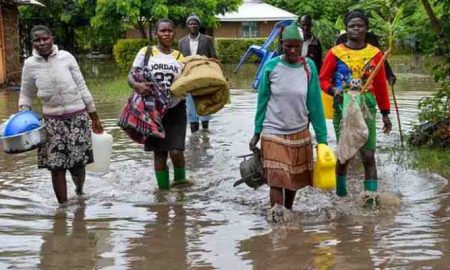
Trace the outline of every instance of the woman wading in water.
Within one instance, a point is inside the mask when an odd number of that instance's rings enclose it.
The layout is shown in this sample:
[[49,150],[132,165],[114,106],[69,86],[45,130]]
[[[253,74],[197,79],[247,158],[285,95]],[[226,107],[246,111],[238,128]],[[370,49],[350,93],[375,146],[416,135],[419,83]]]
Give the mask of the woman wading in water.
[[38,167],[50,170],[54,190],[59,204],[67,201],[66,171],[69,170],[76,187],[76,194],[83,195],[83,187],[85,180],[85,166],[93,161],[91,134],[88,115],[92,122],[92,130],[96,133],[103,133],[103,128],[97,114],[93,98],[85,83],[76,59],[67,51],[61,50],[55,45],[52,33],[46,26],[39,25],[32,28],[31,33],[33,48],[33,55],[25,60],[22,75],[20,95],[18,103],[20,110],[26,110],[31,108],[36,92],[43,105],[42,109],[47,140],[38,150]]
[[292,208],[297,190],[312,184],[313,154],[311,135],[309,131],[309,122],[313,125],[318,143],[327,143],[327,133],[317,71],[314,63],[311,59],[301,57],[301,51],[303,39],[299,31],[298,25],[294,23],[286,27],[282,32],[283,48],[283,54],[271,60],[265,65],[258,93],[257,109],[256,113],[254,135],[249,145],[251,150],[257,151],[256,146],[260,138],[263,163],[267,180],[270,187],[270,201],[272,207],[276,204],[282,205],[288,209]]

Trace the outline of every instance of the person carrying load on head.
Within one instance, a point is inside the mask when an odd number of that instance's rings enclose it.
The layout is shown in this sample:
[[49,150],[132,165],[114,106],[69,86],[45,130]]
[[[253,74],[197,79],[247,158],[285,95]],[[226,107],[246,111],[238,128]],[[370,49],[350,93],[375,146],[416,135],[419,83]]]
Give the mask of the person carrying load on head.
[[[343,125],[343,118],[357,116],[345,114],[344,97],[347,90],[361,90],[363,84],[368,84],[368,90],[360,94],[360,108],[357,113],[362,114],[363,110],[367,113],[363,120],[365,129],[368,130],[368,135],[358,148],[361,155],[365,173],[364,187],[366,191],[376,192],[378,187],[378,177],[375,159],[376,137],[376,124],[375,117],[377,104],[382,115],[383,133],[389,133],[392,127],[389,117],[390,109],[389,95],[384,67],[384,59],[382,51],[366,42],[366,36],[369,26],[368,17],[361,11],[352,11],[346,17],[347,41],[330,49],[325,56],[320,74],[320,82],[322,90],[327,94],[333,97],[334,116],[333,121],[339,148],[344,130]],[[340,159],[336,171],[337,175],[336,192],[338,196],[347,196],[347,168],[349,161]],[[355,147],[351,141],[346,147]],[[337,156],[339,157],[339,150]]]
[[284,205],[288,210],[292,208],[297,190],[312,184],[313,155],[312,140],[309,130],[309,123],[312,123],[316,136],[316,142],[327,144],[327,133],[317,71],[313,60],[301,56],[302,43],[303,41],[297,23],[293,23],[284,28],[282,35],[283,45],[283,54],[272,59],[264,66],[262,78],[258,91],[257,107],[254,134],[249,145],[251,151],[258,151],[256,145],[261,138],[261,152],[265,174],[270,190],[270,201],[272,208],[275,204]]
[[[199,31],[201,24],[200,18],[193,13],[186,19],[186,24],[189,30],[189,34],[179,40],[178,47],[179,50],[185,57],[193,55],[198,55],[205,56],[209,58],[217,58],[216,51],[214,46],[214,42],[213,38],[207,35],[200,33]],[[187,111],[188,119],[190,126],[191,134],[199,130],[199,122],[201,122],[203,129],[208,129],[211,117],[209,115],[205,116],[198,116],[195,105],[194,100],[191,94],[188,94],[186,98]]]
[[37,25],[32,28],[30,33],[33,47],[33,55],[26,59],[23,66],[21,86],[18,105],[20,110],[30,109],[35,95],[39,97],[43,107],[42,109],[45,129],[46,142],[38,148],[38,167],[50,170],[54,192],[59,203],[65,203],[67,199],[66,171],[68,170],[76,187],[75,191],[77,195],[82,195],[86,175],[85,166],[93,161],[93,155],[91,135],[89,124],[89,117],[92,122],[92,130],[96,133],[103,133],[103,128],[96,111],[94,100],[85,82],[76,59],[69,52],[59,49],[54,43],[54,38],[50,29],[42,25]]

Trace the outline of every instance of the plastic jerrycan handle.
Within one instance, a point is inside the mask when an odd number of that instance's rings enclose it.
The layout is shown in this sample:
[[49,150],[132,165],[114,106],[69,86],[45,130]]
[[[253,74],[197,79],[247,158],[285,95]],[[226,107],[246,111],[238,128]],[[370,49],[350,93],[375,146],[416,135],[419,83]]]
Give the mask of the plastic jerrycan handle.
[[317,148],[318,155],[318,159],[317,159],[321,166],[335,166],[336,160],[335,156],[332,150],[328,145],[324,144],[318,144],[318,150]]

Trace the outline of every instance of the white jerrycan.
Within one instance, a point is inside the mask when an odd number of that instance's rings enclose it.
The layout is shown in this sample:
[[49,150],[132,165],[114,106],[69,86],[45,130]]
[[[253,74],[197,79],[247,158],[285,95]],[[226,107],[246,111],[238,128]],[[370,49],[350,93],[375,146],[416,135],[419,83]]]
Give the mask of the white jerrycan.
[[112,151],[112,147],[113,139],[111,135],[105,132],[101,134],[91,133],[94,161],[94,163],[88,164],[86,168],[89,171],[98,174],[106,174],[109,170],[110,160]]

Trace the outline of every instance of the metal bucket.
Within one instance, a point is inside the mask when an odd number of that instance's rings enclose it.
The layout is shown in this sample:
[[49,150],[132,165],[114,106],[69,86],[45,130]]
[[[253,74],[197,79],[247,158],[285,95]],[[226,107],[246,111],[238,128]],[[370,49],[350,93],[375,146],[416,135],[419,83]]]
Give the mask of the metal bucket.
[[0,137],[3,144],[3,148],[6,153],[11,154],[20,153],[32,150],[36,148],[47,140],[44,131],[44,126],[41,127],[19,134],[11,136]]
[[264,170],[262,164],[260,153],[260,151],[256,151],[255,153],[247,155],[240,156],[245,159],[240,163],[240,173],[242,178],[234,183],[234,187],[241,184],[244,183],[248,186],[252,188],[256,189],[267,182],[265,176]]

